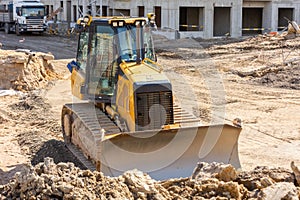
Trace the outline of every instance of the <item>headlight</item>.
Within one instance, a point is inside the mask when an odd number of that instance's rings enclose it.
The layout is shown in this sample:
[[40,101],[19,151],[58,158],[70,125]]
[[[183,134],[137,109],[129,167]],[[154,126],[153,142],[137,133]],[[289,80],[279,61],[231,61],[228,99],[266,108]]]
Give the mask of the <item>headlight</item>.
[[89,21],[91,19],[87,16],[85,16],[83,20],[85,24],[86,22],[86,25]]
[[140,21],[135,21],[135,25],[138,26],[140,25]]
[[116,21],[115,21],[112,23],[113,27],[117,27],[118,26],[118,22]]

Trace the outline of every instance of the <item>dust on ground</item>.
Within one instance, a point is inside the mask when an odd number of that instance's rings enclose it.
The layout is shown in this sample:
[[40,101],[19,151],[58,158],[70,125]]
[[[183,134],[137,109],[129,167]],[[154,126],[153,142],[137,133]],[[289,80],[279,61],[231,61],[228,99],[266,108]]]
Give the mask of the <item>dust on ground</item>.
[[208,49],[208,52],[220,69],[236,74],[241,77],[249,79],[245,82],[266,86],[300,90],[300,70],[299,65],[300,59],[299,57],[300,53],[299,49],[300,45],[299,38],[296,38],[288,40],[281,37],[262,36],[258,36],[236,43],[227,44],[219,46],[213,46]]
[[[257,36],[244,39],[218,43],[214,39],[209,46],[203,47],[189,39],[181,39],[180,42],[165,41],[158,43],[159,61],[172,81],[175,93],[176,99],[180,99],[181,106],[190,111],[202,119],[203,124],[230,122],[237,117],[242,119],[243,129],[239,139],[239,154],[243,169],[250,170],[259,165],[288,168],[292,160],[300,164],[300,157],[298,153],[300,149],[300,91],[297,82],[299,71],[299,57],[300,53],[297,48],[300,43],[300,37],[288,40],[282,38],[263,36]],[[271,76],[275,76],[272,83],[265,83],[264,80]]]

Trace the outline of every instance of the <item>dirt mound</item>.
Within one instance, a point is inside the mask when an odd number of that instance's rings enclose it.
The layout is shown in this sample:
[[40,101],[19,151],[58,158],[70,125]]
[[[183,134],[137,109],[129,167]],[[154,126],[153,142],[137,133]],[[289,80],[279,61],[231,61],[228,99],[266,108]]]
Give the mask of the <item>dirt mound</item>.
[[[156,44],[158,56],[169,61],[177,60],[181,60],[171,67],[171,69],[181,74],[192,74],[198,77],[198,73],[193,73],[198,70],[202,73],[207,69],[213,69],[215,67],[224,72],[230,72],[241,77],[241,82],[281,88],[300,90],[300,61],[299,56],[300,36],[289,40],[279,36],[257,35],[259,36],[241,39],[226,39],[222,40],[218,39],[211,40],[191,39],[182,39],[174,41],[162,41]],[[164,66],[170,65],[165,62]]]
[[28,91],[36,89],[43,88],[47,84],[49,80],[55,79],[59,77],[59,75],[53,71],[53,67],[50,61],[54,59],[54,55],[36,52],[31,52],[28,50],[20,49],[15,51],[11,50],[0,50],[0,66],[1,64],[0,73],[0,89],[13,89],[23,91]]
[[[0,120],[0,130],[1,128],[0,137],[1,135],[0,145],[5,143],[5,137],[13,138],[14,144],[8,145],[9,147],[4,147],[4,152],[13,145],[17,146],[19,150],[18,150],[33,166],[43,161],[44,157],[52,157],[55,163],[64,162],[73,162],[78,167],[84,169],[83,166],[66,147],[62,139],[60,120],[58,116],[54,115],[51,106],[43,94],[43,91],[36,90],[25,93],[23,93],[19,96],[9,96],[1,97]],[[0,184],[8,183],[14,173],[10,173],[11,165],[1,165],[1,164],[5,164],[5,158],[1,156],[2,160],[0,164],[1,167],[0,172]],[[10,155],[17,158],[14,151]],[[10,142],[10,139],[6,139]],[[5,169],[3,172],[1,169]]]
[[297,65],[289,66],[280,69],[273,72],[268,73],[261,77],[256,78],[252,79],[252,81],[260,83],[264,85],[270,86],[283,88],[300,90],[300,66],[298,63]]
[[[150,176],[140,171],[136,170],[127,171],[121,176],[112,178],[103,175],[101,172],[85,170],[81,170],[72,163],[61,163],[55,164],[52,158],[45,158],[44,162],[37,164],[35,167],[29,166],[22,171],[15,174],[15,177],[7,184],[0,187],[0,195],[1,199],[16,199],[14,198],[29,199],[35,196],[35,199],[192,199],[242,199],[274,197],[281,197],[287,199],[297,199],[299,189],[288,179],[275,180],[267,175],[275,171],[269,171],[265,168],[261,171],[267,172],[255,177],[262,182],[267,183],[258,188],[248,189],[237,180],[246,179],[253,173],[240,173],[239,178],[234,175],[238,173],[232,166],[215,163],[209,164],[200,162],[191,178],[169,179],[171,180],[159,181],[153,180]],[[276,169],[277,176],[286,176],[286,170]],[[231,174],[230,178],[224,181],[224,179],[227,173]]]
[[285,39],[282,37],[276,37],[264,35],[261,35],[249,38],[242,41],[219,45],[219,44],[214,45],[206,49],[206,51],[212,58],[217,67],[222,70],[231,72],[243,78],[248,78],[245,82],[255,84],[291,89],[300,89],[299,85],[300,81],[299,77],[300,73],[300,66],[299,51],[297,50],[300,46],[300,37],[289,39]]
[[64,162],[69,162],[73,161],[75,165],[83,169],[85,168],[82,165],[74,156],[65,146],[64,142],[62,141],[61,126],[58,119],[53,116],[49,102],[41,94],[34,92],[30,92],[23,96],[17,101],[8,105],[6,110],[10,113],[15,113],[10,117],[18,124],[22,124],[29,128],[23,128],[16,136],[16,140],[20,146],[24,154],[27,155],[33,165],[37,164],[40,162],[42,162],[45,157],[52,157],[55,163]]

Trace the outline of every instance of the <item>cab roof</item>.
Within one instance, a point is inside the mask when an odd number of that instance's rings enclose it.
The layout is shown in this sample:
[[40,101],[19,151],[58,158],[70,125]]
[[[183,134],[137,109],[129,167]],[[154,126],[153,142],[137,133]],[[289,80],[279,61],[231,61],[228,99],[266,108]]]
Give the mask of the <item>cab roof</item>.
[[110,24],[115,21],[123,21],[127,24],[133,24],[137,21],[145,21],[148,19],[144,17],[137,17],[121,16],[105,16],[103,17],[91,17],[92,19],[92,21],[97,22],[102,22]]

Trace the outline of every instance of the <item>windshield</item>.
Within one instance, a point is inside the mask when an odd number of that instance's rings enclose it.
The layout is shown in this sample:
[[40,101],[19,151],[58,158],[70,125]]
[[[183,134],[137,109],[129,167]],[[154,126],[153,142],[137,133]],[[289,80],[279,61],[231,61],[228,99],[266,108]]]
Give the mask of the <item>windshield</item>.
[[115,89],[116,77],[117,67],[118,67],[114,53],[115,53],[114,36],[114,30],[109,26],[97,25],[99,26],[95,26],[95,32],[92,33],[90,39],[91,41],[90,54],[86,56],[90,57],[88,63],[89,70],[87,70],[89,74],[88,77],[88,82],[89,94],[94,95],[104,95],[113,96]]
[[136,44],[136,27],[131,25],[126,25],[128,26],[118,27],[118,36],[120,44],[120,55],[122,60],[127,61],[135,61],[137,57]]
[[144,31],[143,30],[143,35],[144,39],[143,37],[144,44],[143,46],[145,55],[144,57],[149,59],[153,61],[156,61],[154,49],[153,40],[151,31],[151,27],[149,25],[145,25],[143,29]]
[[[137,30],[136,26],[132,25],[127,25],[122,27],[118,27],[118,36],[120,44],[120,53],[121,59],[128,62],[129,61],[136,61],[137,59],[137,47],[136,42],[138,38],[136,37],[137,31]],[[142,59],[147,58],[151,60],[155,61],[155,53],[153,47],[153,42],[151,34],[151,30],[149,26],[147,25],[143,27],[142,32],[143,33],[140,38],[140,45],[143,50],[144,55],[141,55]]]
[[22,10],[22,16],[26,16],[24,17],[31,16],[38,16],[43,17],[45,14],[45,8],[43,7],[23,7]]

